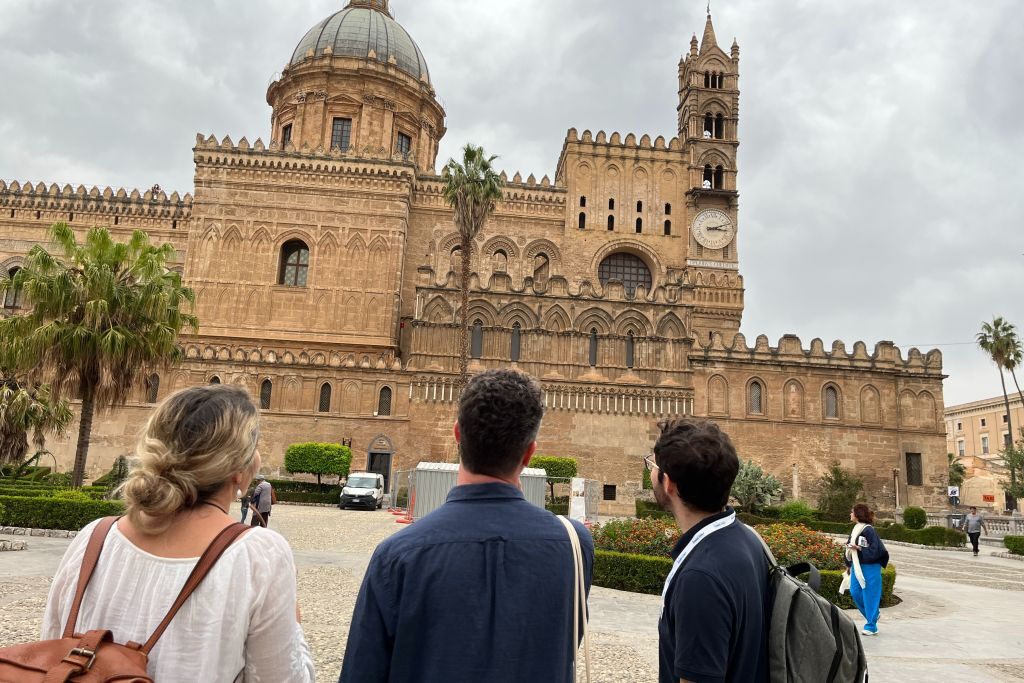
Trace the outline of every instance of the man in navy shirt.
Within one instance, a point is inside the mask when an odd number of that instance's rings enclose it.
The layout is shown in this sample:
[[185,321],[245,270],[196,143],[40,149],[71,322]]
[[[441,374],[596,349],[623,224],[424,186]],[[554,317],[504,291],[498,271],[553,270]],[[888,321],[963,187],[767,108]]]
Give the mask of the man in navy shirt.
[[[355,607],[339,683],[413,682],[478,683],[571,683],[576,644],[573,640],[573,555],[567,530],[553,514],[526,501],[519,487],[519,476],[532,457],[543,411],[540,386],[527,376],[507,369],[479,373],[467,386],[461,397],[455,432],[462,458],[457,483],[444,506],[380,544],[371,559]],[[584,554],[584,579],[589,594],[594,554],[591,534],[580,524],[573,523]]]
[[768,681],[767,630],[770,603],[769,564],[759,540],[735,516],[734,511],[727,506],[730,490],[739,468],[739,460],[729,438],[715,424],[702,420],[682,419],[660,423],[661,434],[647,463],[652,473],[653,490],[660,505],[672,513],[683,534],[672,553],[675,562],[664,586],[659,631],[659,683],[760,683]]

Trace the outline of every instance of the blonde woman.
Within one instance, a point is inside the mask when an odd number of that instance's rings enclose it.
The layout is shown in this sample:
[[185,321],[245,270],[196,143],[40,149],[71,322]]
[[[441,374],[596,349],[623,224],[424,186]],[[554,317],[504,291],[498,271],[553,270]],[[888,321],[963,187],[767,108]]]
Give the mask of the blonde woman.
[[[109,628],[116,642],[145,642],[160,623],[205,549],[219,533],[236,521],[228,512],[229,506],[260,468],[258,412],[245,390],[223,384],[188,388],[167,398],[152,414],[138,443],[136,466],[121,488],[127,512],[109,532],[78,616],[76,632]],[[287,542],[274,531],[253,527],[231,544],[175,617],[150,654],[147,673],[157,681],[219,682],[252,681],[284,683],[314,681],[312,658],[299,623],[294,560]],[[51,586],[43,624],[43,639],[59,638],[70,613],[82,559],[95,522],[82,530],[67,550]]]

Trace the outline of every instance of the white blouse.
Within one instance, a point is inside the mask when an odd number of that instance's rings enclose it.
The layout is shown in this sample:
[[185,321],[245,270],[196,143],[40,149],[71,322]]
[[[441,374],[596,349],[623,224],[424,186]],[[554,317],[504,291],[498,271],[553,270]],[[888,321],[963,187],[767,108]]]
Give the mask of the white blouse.
[[[148,674],[157,681],[284,683],[313,681],[315,675],[311,654],[300,625],[296,621],[296,572],[292,552],[285,539],[273,530],[255,527],[229,546],[194,593],[187,600],[149,655]],[[83,600],[76,632],[108,628],[117,643],[145,642],[163,619],[199,558],[163,558],[147,553],[130,542],[115,526],[110,531]],[[81,562],[96,521],[82,530],[67,549],[51,586],[42,627],[42,639],[60,639],[74,598]]]

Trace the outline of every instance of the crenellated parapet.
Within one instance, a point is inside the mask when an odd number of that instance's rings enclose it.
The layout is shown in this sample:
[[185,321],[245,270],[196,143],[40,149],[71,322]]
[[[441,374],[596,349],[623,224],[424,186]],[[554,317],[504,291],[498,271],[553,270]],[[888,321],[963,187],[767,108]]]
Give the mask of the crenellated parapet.
[[775,347],[770,346],[767,336],[759,334],[753,347],[748,346],[744,334],[737,333],[728,341],[719,332],[715,332],[703,343],[698,338],[694,345],[694,353],[703,355],[707,360],[738,361],[760,361],[779,364],[815,367],[885,370],[893,370],[905,373],[942,377],[942,354],[937,348],[923,354],[918,348],[911,348],[905,359],[899,348],[891,341],[877,342],[872,353],[868,353],[866,344],[862,341],[855,342],[852,351],[847,351],[845,343],[837,340],[832,343],[831,350],[826,351],[823,341],[819,338],[812,339],[809,348],[803,348],[801,340],[796,335],[784,335]]
[[[546,175],[538,182],[532,173],[524,181],[520,172],[516,172],[510,181],[507,174],[504,170],[500,175],[504,185],[503,192],[503,200],[496,205],[495,216],[525,214],[562,221],[564,215],[566,200],[566,188],[554,186]],[[432,175],[419,175],[414,190],[414,202],[417,208],[431,208],[450,212],[451,210],[443,195],[444,184],[440,176]]]
[[13,181],[9,184],[0,179],[0,207],[7,209],[46,212],[61,212],[185,220],[192,215],[193,197],[187,192],[183,197],[176,192],[168,194],[156,186],[148,190],[117,188],[106,187],[102,189],[95,186],[88,188],[80,184],[74,189],[69,183],[61,187],[52,182],[49,186],[41,182],[35,184]]
[[636,134],[628,133],[624,136],[618,132],[607,133],[601,130],[594,134],[588,129],[579,134],[576,128],[570,128],[566,135],[556,168],[556,183],[569,186],[573,184],[573,177],[578,168],[577,164],[588,158],[596,158],[600,166],[614,164],[616,159],[630,162],[629,166],[643,166],[658,162],[678,164],[682,158],[683,142],[677,136],[666,142],[665,137],[660,135],[653,139],[648,134],[644,134],[638,139]]

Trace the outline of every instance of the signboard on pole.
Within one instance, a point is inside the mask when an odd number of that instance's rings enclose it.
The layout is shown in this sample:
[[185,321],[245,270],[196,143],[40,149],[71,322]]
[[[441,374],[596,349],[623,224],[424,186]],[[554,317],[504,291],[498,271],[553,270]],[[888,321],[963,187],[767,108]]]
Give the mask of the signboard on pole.
[[960,493],[959,490],[959,486],[948,486],[947,489],[949,497],[959,497]]

